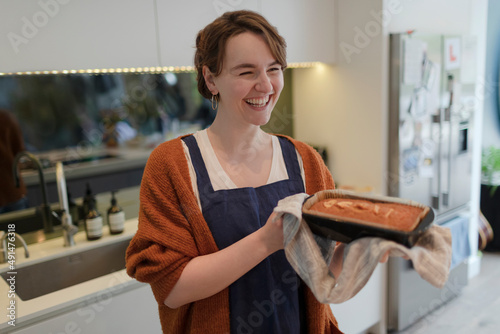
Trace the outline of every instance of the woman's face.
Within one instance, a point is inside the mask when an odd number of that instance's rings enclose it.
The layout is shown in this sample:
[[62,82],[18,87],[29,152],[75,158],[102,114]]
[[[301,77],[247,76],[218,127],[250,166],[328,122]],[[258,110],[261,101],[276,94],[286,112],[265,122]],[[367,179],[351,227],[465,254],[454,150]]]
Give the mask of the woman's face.
[[236,122],[244,122],[259,126],[266,124],[283,88],[283,72],[281,66],[272,55],[270,50],[262,37],[254,33],[246,32],[232,37],[227,41],[222,71],[218,77],[210,77],[207,81],[208,87],[214,94],[219,93],[220,95],[218,112],[233,118]]

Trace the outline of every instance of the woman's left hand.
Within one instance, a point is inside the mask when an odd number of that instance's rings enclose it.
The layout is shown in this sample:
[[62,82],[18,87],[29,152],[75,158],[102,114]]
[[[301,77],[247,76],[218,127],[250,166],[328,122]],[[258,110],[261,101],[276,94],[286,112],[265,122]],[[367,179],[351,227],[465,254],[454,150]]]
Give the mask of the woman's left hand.
[[[388,260],[390,255],[390,251],[387,251],[382,257],[379,261],[381,263],[386,263]],[[401,257],[406,260],[409,260],[409,257],[406,255],[402,255]]]

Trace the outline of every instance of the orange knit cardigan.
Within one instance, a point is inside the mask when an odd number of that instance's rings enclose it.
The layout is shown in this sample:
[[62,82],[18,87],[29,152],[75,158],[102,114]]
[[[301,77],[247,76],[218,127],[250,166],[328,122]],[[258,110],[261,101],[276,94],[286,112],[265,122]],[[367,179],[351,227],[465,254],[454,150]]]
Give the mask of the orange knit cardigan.
[[[140,194],[140,206],[138,231],[131,241],[126,253],[126,261],[127,273],[139,281],[149,283],[159,306],[159,314],[163,333],[207,333],[221,334],[230,332],[228,288],[212,296],[174,309],[164,306],[164,301],[179,278],[186,264],[194,257],[219,251],[199,207],[193,191],[187,162],[181,140],[178,138],[159,145],[151,154],[146,166],[142,180]],[[317,152],[309,146],[286,136],[293,143],[303,160],[306,182],[306,192],[311,194],[321,190],[334,188],[334,183],[330,173]],[[329,305],[319,303],[308,288],[304,288],[305,296],[308,333],[314,334],[323,333],[341,333]]]

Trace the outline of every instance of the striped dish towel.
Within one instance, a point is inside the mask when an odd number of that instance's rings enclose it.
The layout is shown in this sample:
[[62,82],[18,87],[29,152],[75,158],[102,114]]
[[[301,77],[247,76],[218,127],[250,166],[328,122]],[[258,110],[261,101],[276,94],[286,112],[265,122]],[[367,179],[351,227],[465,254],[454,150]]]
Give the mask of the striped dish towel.
[[449,229],[435,225],[431,226],[419,239],[412,248],[408,248],[396,242],[376,237],[368,237],[355,240],[346,245],[313,234],[307,224],[302,218],[302,204],[309,195],[302,193],[282,199],[274,210],[283,216],[284,248],[287,259],[297,273],[321,303],[342,303],[352,298],[365,286],[382,257],[388,252],[392,256],[400,256],[405,257],[412,261],[414,268],[422,278],[437,288],[442,288],[447,281],[450,267],[452,251],[451,244],[451,233]]

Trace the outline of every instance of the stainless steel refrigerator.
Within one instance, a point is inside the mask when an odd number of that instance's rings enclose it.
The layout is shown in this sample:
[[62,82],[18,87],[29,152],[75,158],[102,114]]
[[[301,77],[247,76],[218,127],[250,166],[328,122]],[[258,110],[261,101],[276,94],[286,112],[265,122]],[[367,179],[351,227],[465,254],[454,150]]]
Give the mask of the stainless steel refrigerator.
[[408,33],[390,35],[389,158],[389,168],[387,182],[389,195],[414,200],[432,207],[436,215],[436,223],[450,228],[452,232],[453,256],[449,280],[443,289],[437,289],[422,279],[411,266],[411,262],[396,258],[389,261],[388,298],[388,327],[390,331],[401,330],[420,320],[419,325],[425,325],[425,318],[429,313],[456,296],[467,283],[467,258],[470,254],[468,234],[471,179],[472,123],[475,106],[475,39],[461,36],[449,36]]

